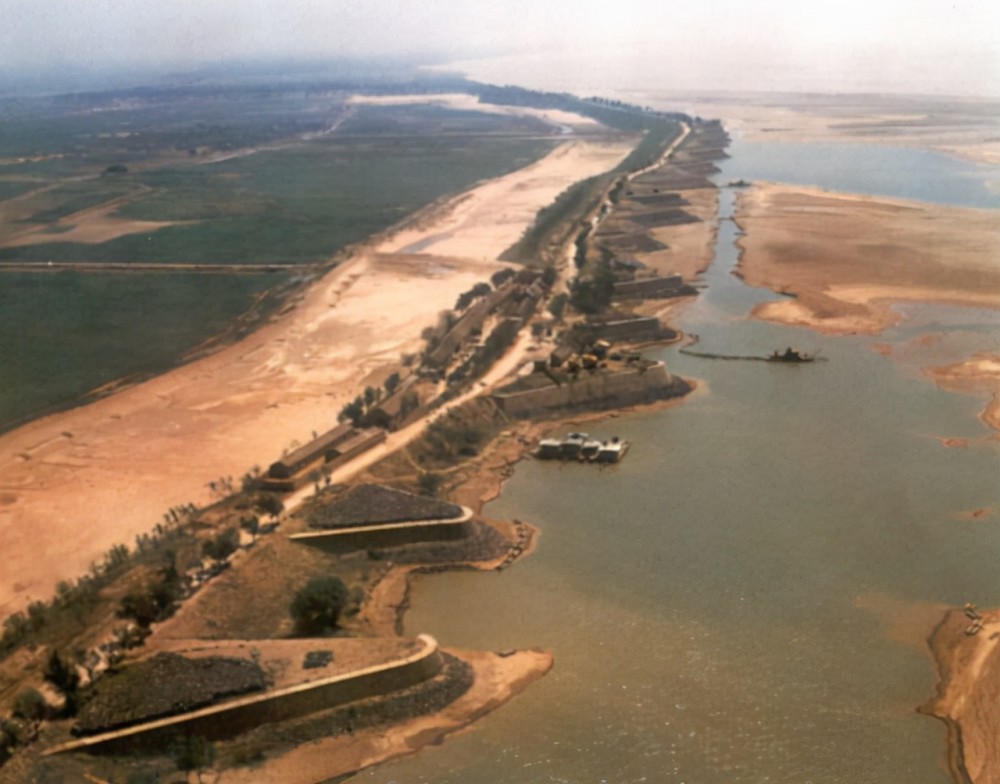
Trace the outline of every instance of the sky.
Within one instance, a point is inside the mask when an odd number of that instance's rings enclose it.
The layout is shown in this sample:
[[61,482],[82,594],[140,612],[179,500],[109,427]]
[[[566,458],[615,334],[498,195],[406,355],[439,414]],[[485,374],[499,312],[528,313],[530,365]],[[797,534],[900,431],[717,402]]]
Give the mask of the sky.
[[412,55],[436,62],[462,61],[509,69],[515,82],[518,62],[533,78],[548,77],[550,86],[586,90],[586,84],[626,89],[645,79],[667,81],[677,89],[727,89],[918,92],[1000,95],[1000,0],[696,0],[684,3],[661,0],[275,0],[0,0],[0,73],[66,69],[174,68],[232,59]]

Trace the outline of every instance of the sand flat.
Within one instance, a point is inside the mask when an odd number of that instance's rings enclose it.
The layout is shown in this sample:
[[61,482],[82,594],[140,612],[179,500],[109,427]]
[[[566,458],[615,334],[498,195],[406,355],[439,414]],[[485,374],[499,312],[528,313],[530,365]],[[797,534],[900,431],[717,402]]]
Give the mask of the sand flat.
[[965,630],[973,621],[960,610],[950,610],[929,641],[937,663],[940,680],[936,699],[921,709],[925,712],[943,719],[949,730],[949,766],[956,781],[969,780],[979,784],[1000,784],[1000,747],[996,742],[997,733],[1000,732],[996,704],[1000,696],[1000,612],[988,611],[982,613],[983,627],[976,635],[966,635]]
[[718,228],[717,218],[719,194],[716,188],[689,189],[681,192],[687,204],[680,208],[698,218],[700,222],[654,227],[650,232],[653,238],[667,245],[666,250],[635,254],[637,258],[659,274],[679,273],[687,280],[693,280],[709,267],[714,258],[715,244]]
[[913,201],[826,192],[819,189],[764,183],[740,193],[736,220],[747,234],[738,241],[743,251],[739,268],[747,283],[794,295],[795,299],[766,303],[755,310],[754,316],[782,323],[802,325],[837,334],[875,334],[899,318],[890,308],[892,302],[921,301],[1000,308],[1000,211],[940,206]]
[[924,373],[941,387],[954,391],[983,396],[989,400],[981,414],[983,422],[994,429],[1000,431],[1000,355],[988,354],[978,354],[963,361],[946,366],[924,368]]
[[638,102],[651,101],[677,108],[690,114],[721,119],[733,134],[751,141],[782,142],[834,142],[888,145],[936,151],[979,163],[1000,164],[1000,112],[995,98],[903,95],[817,95],[766,93],[695,95],[657,91],[636,95]]
[[[476,217],[456,223],[452,209],[422,216],[420,227],[371,243],[312,285],[288,314],[245,339],[214,354],[80,408],[45,417],[0,436],[0,547],[6,558],[0,586],[0,613],[5,615],[25,608],[32,599],[48,600],[59,580],[76,578],[116,543],[132,544],[136,535],[151,529],[172,505],[211,501],[206,483],[222,476],[240,477],[254,465],[265,467],[295,440],[302,442],[335,424],[338,411],[367,383],[379,384],[396,366],[401,355],[421,349],[420,333],[463,292],[501,267],[494,256],[520,235],[540,208],[571,183],[610,168],[628,152],[628,146],[571,142],[529,167],[475,189],[454,201],[480,204]],[[447,232],[464,255],[393,254],[393,250]],[[492,225],[495,215],[519,214],[504,223],[502,233]]]
[[424,226],[400,232],[385,247],[385,251],[431,253],[479,258],[496,258],[518,240],[541,206],[551,203],[570,183],[611,169],[627,155],[632,145],[626,142],[595,142],[573,141],[561,145],[540,161],[509,175],[495,179],[453,200],[431,232]]
[[420,95],[386,95],[382,96],[354,95],[347,101],[348,105],[401,106],[426,104],[462,111],[474,111],[498,115],[528,117],[538,119],[552,125],[569,128],[578,131],[600,131],[605,127],[592,118],[573,112],[555,109],[539,109],[530,107],[501,105],[481,102],[478,96],[462,93],[437,93]]

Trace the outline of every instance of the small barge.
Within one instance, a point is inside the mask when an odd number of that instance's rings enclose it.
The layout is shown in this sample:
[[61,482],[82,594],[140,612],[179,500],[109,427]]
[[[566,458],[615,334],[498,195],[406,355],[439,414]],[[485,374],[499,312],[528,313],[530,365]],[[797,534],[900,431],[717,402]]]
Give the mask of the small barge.
[[791,347],[786,348],[783,352],[777,349],[768,355],[734,355],[711,352],[696,351],[689,347],[699,344],[701,338],[693,333],[689,335],[690,340],[688,346],[678,349],[679,353],[690,356],[708,359],[729,360],[758,361],[788,363],[807,363],[825,360],[816,354],[810,354]]
[[776,350],[766,358],[766,361],[775,362],[800,363],[816,361],[816,356],[789,347],[783,352]]
[[603,441],[593,438],[588,433],[570,433],[563,439],[548,438],[540,440],[535,455],[538,459],[555,460],[573,460],[581,462],[608,463],[618,463],[624,456],[628,449],[628,443],[614,436],[610,441]]

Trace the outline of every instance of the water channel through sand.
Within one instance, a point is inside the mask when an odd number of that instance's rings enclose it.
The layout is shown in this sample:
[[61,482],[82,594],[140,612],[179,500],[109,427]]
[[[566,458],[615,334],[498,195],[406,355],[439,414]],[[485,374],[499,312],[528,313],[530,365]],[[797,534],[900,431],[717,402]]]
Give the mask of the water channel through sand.
[[[1000,349],[996,313],[957,307],[906,305],[908,320],[876,337],[833,337],[745,318],[752,306],[775,295],[746,287],[729,273],[736,261],[733,191],[723,191],[716,262],[705,276],[709,288],[683,315],[680,326],[701,336],[700,348],[721,353],[760,354],[792,344],[830,359],[807,366],[721,362],[682,356],[674,347],[656,352],[675,372],[704,380],[706,391],[669,410],[626,415],[586,428],[600,436],[620,435],[634,443],[625,462],[610,469],[526,460],[487,514],[529,520],[543,530],[537,552],[501,575],[458,573],[423,577],[416,583],[405,631],[433,633],[443,644],[498,649],[538,645],[554,650],[554,671],[510,704],[440,747],[359,775],[357,781],[513,784],[528,782],[735,782],[945,784],[944,726],[914,712],[933,693],[934,670],[922,641],[940,616],[941,604],[1000,604],[995,554],[1000,546],[1000,518],[962,519],[959,512],[995,505],[1000,445],[976,417],[983,401],[939,390],[919,370],[943,358]],[[716,181],[777,177],[743,160],[736,144]],[[906,162],[909,151],[855,146],[858,168],[876,156],[881,171]],[[929,200],[933,190],[900,165],[901,191],[887,194]],[[848,182],[826,183],[819,168],[811,184],[865,191],[863,168]],[[941,438],[965,439],[968,448],[945,448]],[[961,175],[964,163],[935,161]]]

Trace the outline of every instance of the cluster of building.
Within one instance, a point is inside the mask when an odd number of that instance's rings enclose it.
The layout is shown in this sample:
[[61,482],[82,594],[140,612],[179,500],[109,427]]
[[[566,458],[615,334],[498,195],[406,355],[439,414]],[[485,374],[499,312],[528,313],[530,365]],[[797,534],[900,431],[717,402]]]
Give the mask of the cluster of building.
[[539,273],[529,269],[522,269],[513,277],[471,305],[440,339],[424,358],[423,367],[427,372],[443,373],[453,363],[462,348],[472,342],[474,349],[483,345],[482,336],[488,319],[495,315],[498,321],[493,330],[505,329],[505,323],[512,322],[516,324],[516,331],[528,321],[535,312],[546,290]]
[[358,455],[383,442],[387,436],[386,431],[379,428],[355,428],[351,423],[342,423],[272,463],[264,477],[259,480],[260,488],[281,492],[288,492],[320,479],[324,473],[328,473]]

